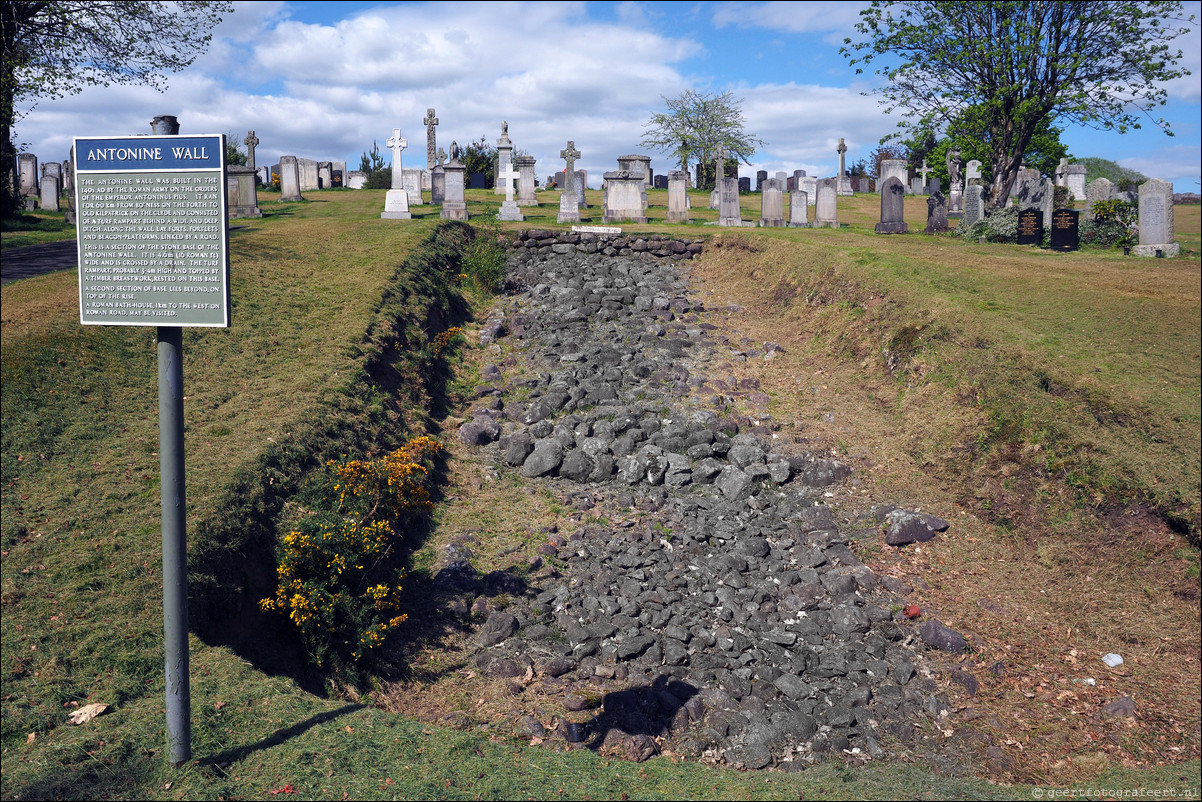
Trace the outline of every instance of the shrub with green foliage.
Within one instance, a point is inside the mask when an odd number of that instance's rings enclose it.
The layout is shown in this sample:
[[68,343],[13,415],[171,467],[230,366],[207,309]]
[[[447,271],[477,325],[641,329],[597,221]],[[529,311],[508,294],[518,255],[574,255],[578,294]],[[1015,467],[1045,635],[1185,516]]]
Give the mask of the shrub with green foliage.
[[485,296],[495,295],[502,287],[505,279],[507,255],[506,249],[501,243],[502,232],[499,223],[495,221],[485,221],[478,224],[475,236],[464,252],[461,263],[461,272],[459,277],[472,291]]
[[1091,208],[1093,218],[1082,221],[1080,228],[1081,243],[1103,247],[1124,247],[1135,243],[1135,237],[1132,229],[1138,218],[1138,205],[1119,199],[1096,201]]
[[962,221],[956,232],[958,236],[970,240],[978,240],[983,236],[988,242],[997,243],[1017,243],[1019,211],[1018,207],[1006,207],[995,211],[971,225],[965,225]]

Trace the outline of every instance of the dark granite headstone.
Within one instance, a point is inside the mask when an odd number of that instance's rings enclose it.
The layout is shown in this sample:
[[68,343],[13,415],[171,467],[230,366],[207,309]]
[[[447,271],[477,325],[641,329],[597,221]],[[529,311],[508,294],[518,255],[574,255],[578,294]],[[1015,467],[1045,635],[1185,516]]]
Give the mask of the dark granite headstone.
[[469,188],[474,189],[486,189],[486,181],[484,173],[472,173],[469,177]]
[[942,193],[936,190],[927,199],[928,211],[928,220],[925,232],[929,234],[936,233],[946,233],[948,229],[948,220],[946,199]]
[[654,177],[654,188],[659,189],[668,189],[668,176],[661,174]]
[[768,179],[768,173],[764,170],[759,170],[756,174],[756,191],[762,191],[764,182]]
[[738,182],[739,192],[750,192],[751,188],[750,177],[739,177]]
[[938,193],[941,192],[941,179],[938,177],[932,177],[927,184],[927,189],[930,194]]
[[1055,210],[1052,216],[1052,222],[1050,234],[1050,246],[1053,250],[1066,251],[1074,251],[1079,249],[1079,222],[1080,212],[1075,210],[1062,208]]
[[1017,242],[1021,245],[1042,245],[1044,229],[1043,224],[1043,216],[1040,209],[1029,208],[1020,211],[1017,233]]

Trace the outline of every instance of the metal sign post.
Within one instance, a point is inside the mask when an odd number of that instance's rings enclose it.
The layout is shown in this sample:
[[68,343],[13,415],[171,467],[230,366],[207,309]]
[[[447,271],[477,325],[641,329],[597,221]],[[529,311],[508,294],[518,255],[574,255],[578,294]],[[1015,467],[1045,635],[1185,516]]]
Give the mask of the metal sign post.
[[169,760],[178,766],[191,758],[189,649],[188,641],[182,343],[183,327],[229,327],[230,315],[225,137],[221,135],[75,138],[78,221],[80,320],[83,325],[157,326],[167,735]]

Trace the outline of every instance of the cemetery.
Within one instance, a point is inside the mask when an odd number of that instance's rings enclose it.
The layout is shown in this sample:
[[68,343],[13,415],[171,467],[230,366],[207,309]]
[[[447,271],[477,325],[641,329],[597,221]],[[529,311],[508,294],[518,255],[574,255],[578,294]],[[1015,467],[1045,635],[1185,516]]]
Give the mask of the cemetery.
[[[1119,616],[1152,593],[1175,601],[1148,611],[1134,638],[1193,631],[1183,581],[1193,564],[1175,531],[1197,531],[1197,506],[1182,505],[1197,471],[1197,427],[1183,425],[1197,391],[1196,367],[1175,358],[1198,350],[1199,206],[1174,204],[1171,186],[1149,179],[1129,207],[1104,183],[1063,180],[1070,197],[1058,206],[1052,179],[1024,174],[1010,208],[987,217],[972,166],[946,188],[893,164],[878,193],[847,180],[781,173],[695,189],[684,171],[659,172],[639,153],[622,157],[590,186],[578,166],[585,143],[568,139],[554,166],[520,155],[498,163],[494,187],[472,187],[457,140],[436,149],[430,108],[425,168],[400,127],[392,129],[390,189],[337,187],[334,164],[286,155],[270,169],[280,186],[254,180],[258,167],[229,171],[230,243],[244,256],[234,283],[236,356],[217,338],[191,342],[190,412],[193,692],[205,707],[193,730],[197,751],[319,790],[334,731],[393,762],[398,734],[446,754],[471,746],[490,757],[498,739],[612,760],[612,795],[637,783],[637,771],[668,772],[692,791],[702,765],[826,777],[833,768],[946,747],[947,731],[968,730],[978,778],[1030,783],[1056,770],[1001,748],[1014,729],[991,721],[1001,710],[1027,727],[1088,702],[1091,712],[1055,736],[1058,749],[1083,749],[1099,726],[1116,732],[1135,716],[1187,717],[1144,700],[1149,683],[1186,699],[1196,680],[1171,659],[1107,631],[1031,633],[1022,616],[1054,613],[1075,630],[1091,621],[1060,606]],[[383,618],[352,659],[326,631],[289,627],[290,595],[276,585],[279,542],[330,526],[313,511],[336,481],[387,464],[413,478],[397,516],[429,540],[404,543]],[[103,474],[36,438],[75,438],[134,478],[150,472],[152,416],[106,421],[113,406],[134,405],[155,366],[121,344],[127,365],[106,408],[82,405],[77,426],[59,435],[12,434],[22,455],[42,449],[48,478],[80,484],[91,516],[118,530],[105,561],[144,562],[147,500],[137,487],[92,497],[88,481]],[[5,428],[55,412],[60,401],[18,381],[14,343],[86,387],[86,361],[61,365],[45,343],[78,328],[70,313],[75,281],[69,271],[6,284]],[[29,497],[5,502],[6,544],[26,567],[94,520],[53,513],[57,493],[22,464],[13,467]],[[1062,489],[1046,466],[1092,481],[1083,443],[1143,496],[1138,519],[1125,520]],[[1110,588],[1103,602],[1088,588],[1056,585],[1067,564],[1101,577],[1141,538],[1153,558],[1135,565],[1139,587]],[[310,757],[278,764],[274,749],[247,757],[229,728],[271,734],[304,721],[334,722],[297,735]],[[332,676],[313,662],[316,653],[350,673],[370,664],[384,677],[354,705],[315,693]],[[1047,518],[1072,514],[1082,521],[1038,561],[1011,531],[1047,531]],[[96,609],[153,639],[153,613],[98,594]],[[6,558],[5,587],[58,587],[65,567],[12,575]],[[69,205],[60,164],[38,176],[45,209]],[[1085,653],[1120,650],[1141,672],[1102,674]],[[1074,651],[1100,685],[1074,686],[1057,667]],[[154,595],[152,572],[121,578],[127,599]],[[1150,452],[1118,421],[1138,414],[1159,443]],[[449,782],[445,761],[405,754],[406,764]],[[262,675],[284,675],[272,704],[256,708]],[[127,670],[144,683],[163,667],[146,658]],[[104,645],[84,662],[122,659],[119,645]],[[1119,533],[1101,547],[1088,546],[1093,526]],[[116,678],[90,692],[105,700],[124,692]],[[63,614],[53,597],[37,597],[44,618]],[[1108,383],[1106,412],[1097,407],[1095,374]],[[1167,377],[1149,399],[1143,379],[1154,371]],[[1054,602],[1014,587],[1058,587]],[[241,304],[254,305],[254,326],[238,328]],[[1034,428],[989,430],[989,416]],[[92,553],[69,551],[73,565],[95,565]],[[965,796],[991,787],[958,778]],[[533,181],[558,167],[556,187]],[[64,631],[84,638],[73,614]]]

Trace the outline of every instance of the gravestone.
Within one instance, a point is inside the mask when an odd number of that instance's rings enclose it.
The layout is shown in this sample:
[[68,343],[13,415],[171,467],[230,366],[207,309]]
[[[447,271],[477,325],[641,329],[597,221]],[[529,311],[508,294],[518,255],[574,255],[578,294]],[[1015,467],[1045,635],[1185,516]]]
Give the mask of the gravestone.
[[465,195],[465,177],[466,167],[461,163],[460,158],[461,153],[456,141],[452,141],[450,149],[450,161],[443,167],[445,185],[440,219],[469,220],[466,204]]
[[468,177],[468,188],[475,189],[486,189],[486,176],[482,173],[476,172],[470,174]]
[[646,223],[643,195],[646,183],[645,173],[626,170],[604,172],[604,189],[603,223],[619,222],[628,220],[635,223]]
[[689,212],[687,191],[688,185],[688,175],[686,171],[676,170],[668,173],[666,177],[668,194],[668,208],[666,216],[666,222],[673,223],[685,223],[689,221]]
[[515,161],[518,171],[518,186],[517,205],[524,207],[539,207],[535,175],[535,169],[536,161],[534,157],[526,155],[516,157]]
[[958,148],[951,148],[946,152],[945,163],[949,178],[948,209],[949,216],[960,217],[963,212],[963,186],[961,152]]
[[18,158],[19,168],[19,191],[22,196],[35,197],[38,193],[38,162],[35,154],[21,153]]
[[914,178],[910,179],[909,194],[915,194],[913,195],[923,194],[926,190],[926,185],[923,179],[915,176]]
[[73,162],[74,158],[74,145],[71,150],[71,158],[62,163],[62,177],[63,183],[62,188],[66,198],[67,207],[64,215],[65,222],[72,225],[76,224],[76,204]]
[[878,193],[883,185],[888,178],[893,177],[898,178],[904,189],[907,185],[908,177],[908,169],[906,160],[902,159],[888,159],[880,161],[880,171],[877,183]]
[[813,227],[830,227],[835,228],[839,227],[837,212],[837,181],[833,179],[824,179],[818,182],[815,215]]
[[1075,164],[1071,164],[1066,166],[1065,185],[1069,190],[1073,200],[1086,200],[1086,180],[1087,168],[1083,165]]
[[1059,161],[1058,165],[1054,173],[1054,186],[1061,187],[1065,187],[1065,176],[1068,164],[1067,158],[1062,157]]
[[332,188],[332,173],[333,171],[331,162],[319,162],[317,168],[318,189],[328,189]]
[[[576,180],[575,185],[577,196],[577,202],[578,208],[588,208],[585,193],[587,186],[587,171],[582,169],[575,171]],[[554,182],[557,187],[566,187],[567,182],[564,171],[560,171],[554,175]]]
[[762,227],[785,227],[786,223],[784,218],[783,197],[784,173],[781,173],[779,178],[771,179],[765,182],[761,194],[761,218],[758,224]]
[[[669,176],[662,174],[657,174],[654,178],[654,188],[659,190],[668,189],[669,187]],[[686,181],[687,179],[687,172],[686,174]]]
[[618,157],[619,171],[625,170],[635,175],[643,175],[642,201],[644,213],[647,207],[646,191],[652,184],[654,177],[650,166],[651,158],[645,155],[632,154]]
[[271,171],[269,166],[265,165],[257,168],[257,180],[259,181],[260,185],[267,186],[271,183]]
[[311,191],[319,189],[317,169],[317,161],[305,158],[297,158],[297,166],[299,173],[300,185],[301,191]]
[[1044,230],[1042,209],[1037,208],[1027,208],[1020,211],[1017,232],[1017,242],[1021,245],[1032,245],[1041,246],[1042,244]]
[[226,165],[227,196],[228,200],[227,215],[229,219],[242,218],[255,218],[262,217],[262,213],[257,204],[257,172],[248,166],[236,165]]
[[[499,177],[501,172],[511,172],[513,145],[508,135],[508,122],[503,120],[501,137],[497,141],[497,160],[494,175]],[[507,194],[507,189],[498,181],[494,181],[494,194]]]
[[1080,212],[1075,210],[1062,208],[1054,211],[1049,237],[1049,244],[1051,249],[1059,251],[1074,251],[1079,249],[1079,224]]
[[42,175],[52,175],[59,179],[61,189],[62,168],[60,162],[47,162],[42,165]]
[[796,190],[796,179],[792,176],[788,176],[786,183],[786,192],[792,192]]
[[422,170],[415,168],[406,168],[402,170],[402,179],[404,188],[407,194],[410,206],[418,206],[424,203],[421,192],[422,186]]
[[846,169],[846,160],[845,155],[848,149],[842,136],[836,149],[838,154],[837,191],[839,195],[853,195],[850,178]]
[[930,193],[927,177],[930,172],[932,172],[932,168],[928,167],[926,159],[924,157],[922,167],[917,170],[920,175],[919,189],[912,194],[917,194]]
[[1093,220],[1093,206],[1096,202],[1113,200],[1116,196],[1116,187],[1109,179],[1102,177],[1090,182],[1086,189],[1086,206],[1084,214],[1087,220]]
[[576,175],[575,162],[583,155],[575,148],[574,141],[569,140],[566,147],[559,154],[561,158],[565,159],[564,180],[563,188],[560,194],[560,205],[557,219],[558,223],[570,222],[581,223],[579,190],[576,184]]
[[278,166],[281,193],[280,202],[304,201],[301,193],[299,167],[297,157],[290,155],[283,155]]
[[975,159],[969,161],[966,166],[965,181],[970,183],[975,180],[979,182],[982,178],[981,170],[982,162]]
[[927,199],[928,216],[925,234],[945,233],[948,231],[948,218],[946,198],[941,192],[935,191]]
[[932,194],[936,192],[942,192],[942,188],[941,179],[937,177],[932,177],[927,184],[926,191],[928,194]]
[[431,203],[434,205],[442,205],[445,201],[446,179],[445,167],[441,164],[437,164],[430,170],[431,184]]
[[751,181],[750,177],[739,177],[737,180],[738,191],[746,193],[751,191]]
[[984,187],[979,184],[968,185],[965,194],[965,208],[963,218],[964,225],[971,225],[981,219],[984,215],[983,191]]
[[345,177],[347,173],[346,164],[344,161],[335,161],[331,163],[332,168],[331,173],[331,183],[334,188],[340,188],[345,186]]
[[790,214],[789,227],[809,227],[808,213],[809,205],[805,192],[796,190],[790,193]]
[[427,171],[432,171],[437,162],[436,128],[440,121],[435,115],[435,108],[428,108],[426,116],[422,121],[426,128],[427,162],[426,167]]
[[256,149],[260,141],[255,134],[254,130],[249,130],[247,135],[243,141],[247,148],[247,155],[246,166],[252,170],[256,170]]
[[1139,244],[1132,248],[1132,253],[1141,256],[1152,256],[1175,257],[1180,254],[1180,245],[1173,241],[1174,229],[1173,187],[1171,183],[1158,179],[1150,179],[1138,188],[1138,210]]
[[884,181],[880,188],[880,201],[881,207],[880,220],[875,227],[875,232],[879,234],[903,234],[908,232],[908,226],[904,220],[905,187],[897,177],[890,177]]
[[503,186],[507,198],[502,203],[497,216],[501,221],[524,221],[524,218],[516,201],[514,183],[520,176],[511,163],[506,162],[502,171],[497,174],[498,183]]
[[368,173],[361,171],[349,171],[346,175],[345,182],[346,188],[358,190],[365,188],[369,177]]
[[54,172],[45,169],[48,165],[44,165],[42,178],[40,184],[39,208],[45,211],[60,211],[60,177]]
[[796,187],[798,181],[802,178],[806,176],[806,171],[801,169],[795,169],[793,175]]
[[815,206],[817,197],[817,184],[818,180],[816,177],[803,175],[798,188],[802,193],[806,195],[809,206]]
[[409,210],[410,196],[404,185],[404,171],[402,161],[402,154],[407,145],[407,140],[401,137],[401,128],[394,128],[392,136],[386,141],[386,146],[392,151],[391,174],[391,188],[386,192],[385,208],[381,215],[382,219],[411,219],[412,215]]
[[763,185],[768,178],[768,174],[766,170],[757,170],[755,177],[756,182],[755,187],[755,191],[759,192],[762,191]]
[[787,174],[783,171],[777,171],[774,176],[775,180],[779,182],[779,187],[783,192],[787,179]]
[[860,177],[852,180],[856,187],[856,191],[860,193],[868,193],[872,192],[872,188],[871,179],[864,177]]
[[718,180],[719,206],[719,216],[718,225],[723,226],[742,226],[741,209],[739,198],[739,180],[731,177],[725,177]]

